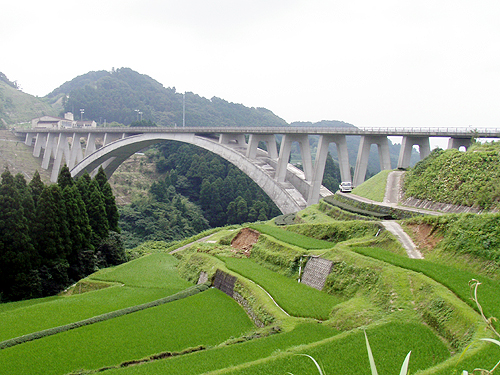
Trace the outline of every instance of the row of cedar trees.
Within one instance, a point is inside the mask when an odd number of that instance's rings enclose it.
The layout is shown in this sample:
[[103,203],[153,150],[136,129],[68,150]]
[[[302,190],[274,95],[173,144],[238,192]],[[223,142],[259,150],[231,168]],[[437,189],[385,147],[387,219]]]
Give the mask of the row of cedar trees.
[[7,168],[1,175],[0,194],[0,302],[48,296],[59,292],[72,283],[102,267],[122,263],[127,259],[120,239],[118,223],[119,216],[112,191],[105,174],[101,168],[93,179],[87,174],[74,181],[68,169],[65,165],[61,170],[56,184],[44,185],[37,171],[28,184],[22,174],[13,176]]

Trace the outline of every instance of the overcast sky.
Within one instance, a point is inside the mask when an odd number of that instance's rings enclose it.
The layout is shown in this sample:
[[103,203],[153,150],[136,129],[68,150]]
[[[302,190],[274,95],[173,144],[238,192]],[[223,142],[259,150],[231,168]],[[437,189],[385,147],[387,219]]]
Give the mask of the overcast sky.
[[90,71],[126,67],[150,76],[167,87],[176,87],[178,92],[190,91],[208,98],[215,96],[251,107],[265,107],[289,122],[300,121],[340,120],[362,127],[500,127],[500,0],[378,0],[140,0],[31,0],[3,1],[0,12],[0,71],[20,84],[24,92],[42,97],[65,82]]

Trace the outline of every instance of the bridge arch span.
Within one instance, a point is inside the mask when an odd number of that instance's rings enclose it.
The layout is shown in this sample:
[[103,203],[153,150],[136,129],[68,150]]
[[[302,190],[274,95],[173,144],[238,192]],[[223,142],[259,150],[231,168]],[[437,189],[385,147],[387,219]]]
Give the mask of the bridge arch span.
[[284,214],[293,213],[305,208],[306,204],[302,197],[293,187],[275,180],[268,174],[253,160],[247,158],[235,149],[226,144],[221,144],[216,140],[190,133],[145,133],[124,138],[110,143],[85,158],[71,169],[71,177],[81,177],[86,171],[90,173],[102,166],[108,178],[112,175],[117,168],[127,159],[135,153],[151,145],[168,140],[177,141],[195,145],[217,154],[237,167],[253,180],[271,199]]

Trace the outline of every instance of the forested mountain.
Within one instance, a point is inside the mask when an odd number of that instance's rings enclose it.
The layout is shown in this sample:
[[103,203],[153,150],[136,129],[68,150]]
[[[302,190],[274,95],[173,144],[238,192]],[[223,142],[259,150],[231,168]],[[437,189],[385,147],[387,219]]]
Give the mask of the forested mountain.
[[84,118],[95,121],[99,124],[117,122],[126,125],[141,119],[150,120],[161,126],[183,126],[183,100],[185,100],[185,116],[186,126],[282,126],[287,125],[285,121],[264,108],[249,108],[239,104],[231,103],[216,97],[209,100],[190,92],[185,94],[177,93],[175,88],[167,88],[149,76],[143,75],[128,68],[119,68],[110,72],[106,71],[90,72],[65,83],[46,96],[53,101],[62,96],[64,111],[74,112],[75,117],[80,117],[80,109],[85,109]]

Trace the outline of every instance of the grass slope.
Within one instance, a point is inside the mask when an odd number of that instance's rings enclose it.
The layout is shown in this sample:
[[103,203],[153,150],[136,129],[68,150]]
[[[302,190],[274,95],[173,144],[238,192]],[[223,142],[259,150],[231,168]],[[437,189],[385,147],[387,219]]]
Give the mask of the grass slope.
[[387,178],[391,170],[383,170],[377,174],[353,189],[352,193],[378,202],[383,202],[387,182]]
[[302,234],[297,233],[289,232],[282,228],[277,227],[265,224],[252,224],[248,226],[264,234],[269,235],[283,242],[296,246],[300,247],[307,250],[320,249],[325,249],[333,247],[334,245],[332,242],[320,240],[306,236]]
[[476,308],[475,304],[470,300],[470,290],[467,282],[473,279],[478,279],[482,284],[479,288],[479,297],[485,313],[488,317],[491,316],[500,317],[500,304],[498,303],[500,294],[500,283],[492,280],[469,272],[463,271],[458,272],[456,268],[427,261],[426,260],[412,259],[378,248],[353,248],[353,250],[359,253],[397,266],[415,271],[420,272],[445,286],[457,295],[461,299],[472,307]]

